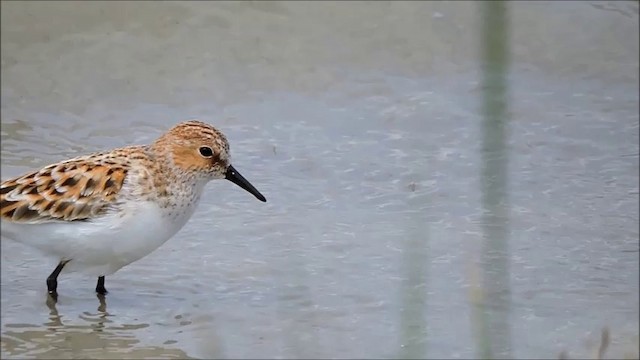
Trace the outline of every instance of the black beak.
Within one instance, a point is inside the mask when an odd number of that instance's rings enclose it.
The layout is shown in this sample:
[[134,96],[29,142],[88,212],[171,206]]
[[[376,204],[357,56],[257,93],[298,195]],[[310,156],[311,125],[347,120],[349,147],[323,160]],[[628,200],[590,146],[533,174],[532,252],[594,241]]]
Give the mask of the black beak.
[[252,185],[236,170],[235,170],[233,166],[229,165],[225,175],[226,179],[234,183],[255,196],[258,199],[263,202],[266,202],[266,198]]

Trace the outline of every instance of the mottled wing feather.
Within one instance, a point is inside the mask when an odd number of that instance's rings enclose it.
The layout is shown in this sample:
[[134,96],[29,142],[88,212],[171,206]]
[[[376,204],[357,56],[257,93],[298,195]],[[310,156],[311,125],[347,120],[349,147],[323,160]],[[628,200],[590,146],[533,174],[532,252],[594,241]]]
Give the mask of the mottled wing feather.
[[48,166],[42,169],[3,182],[0,187],[1,219],[19,223],[38,223],[56,221],[66,221],[85,220],[98,216],[108,209],[109,205],[114,202],[118,193],[122,188],[127,172],[127,167],[108,161],[92,161],[88,158],[80,158]]

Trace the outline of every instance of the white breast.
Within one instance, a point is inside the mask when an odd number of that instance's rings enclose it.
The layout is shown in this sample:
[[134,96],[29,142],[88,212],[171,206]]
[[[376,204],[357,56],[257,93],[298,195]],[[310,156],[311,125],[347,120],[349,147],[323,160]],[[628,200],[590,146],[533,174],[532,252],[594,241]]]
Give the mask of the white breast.
[[2,236],[31,246],[62,260],[70,260],[64,271],[81,271],[96,275],[108,275],[150,253],[163,244],[185,225],[195,209],[199,199],[195,198],[188,202],[171,208],[160,208],[155,202],[143,201],[128,202],[118,213],[112,213],[90,221],[57,222],[38,224],[19,224],[2,221]]

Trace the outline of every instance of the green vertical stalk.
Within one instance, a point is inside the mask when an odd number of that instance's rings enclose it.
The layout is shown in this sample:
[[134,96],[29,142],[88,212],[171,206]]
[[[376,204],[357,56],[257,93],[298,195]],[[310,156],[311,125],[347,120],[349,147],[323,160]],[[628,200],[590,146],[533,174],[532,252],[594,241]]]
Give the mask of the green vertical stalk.
[[482,172],[481,176],[483,215],[482,280],[482,295],[479,303],[482,334],[478,334],[478,349],[480,358],[511,358],[510,331],[510,284],[508,235],[509,229],[508,174],[508,116],[507,112],[508,100],[509,36],[507,3],[503,1],[487,1],[480,3],[482,19],[481,44],[482,84]]
[[401,332],[400,341],[402,342],[398,358],[403,359],[423,359],[427,357],[426,311],[427,273],[426,273],[428,261],[427,255],[428,237],[428,229],[420,218],[419,226],[415,227],[416,231],[412,232],[407,231],[407,237],[405,245],[403,263],[405,267],[401,292],[402,299],[401,322]]

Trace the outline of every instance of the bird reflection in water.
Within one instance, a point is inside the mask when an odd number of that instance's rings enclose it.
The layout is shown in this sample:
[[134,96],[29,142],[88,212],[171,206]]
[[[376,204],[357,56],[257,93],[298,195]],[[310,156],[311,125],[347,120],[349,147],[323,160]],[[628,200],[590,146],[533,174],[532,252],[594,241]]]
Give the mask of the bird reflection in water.
[[[86,311],[79,316],[81,319],[90,323],[93,328],[98,331],[102,331],[102,330],[107,322],[112,322],[107,317],[111,316],[107,311],[106,297],[101,294],[96,294],[99,301],[97,309],[97,313],[93,313]],[[46,304],[50,311],[49,314],[49,321],[44,324],[50,330],[56,330],[64,327],[62,320],[63,316],[59,314],[57,307],[56,300],[49,296],[47,296]]]

